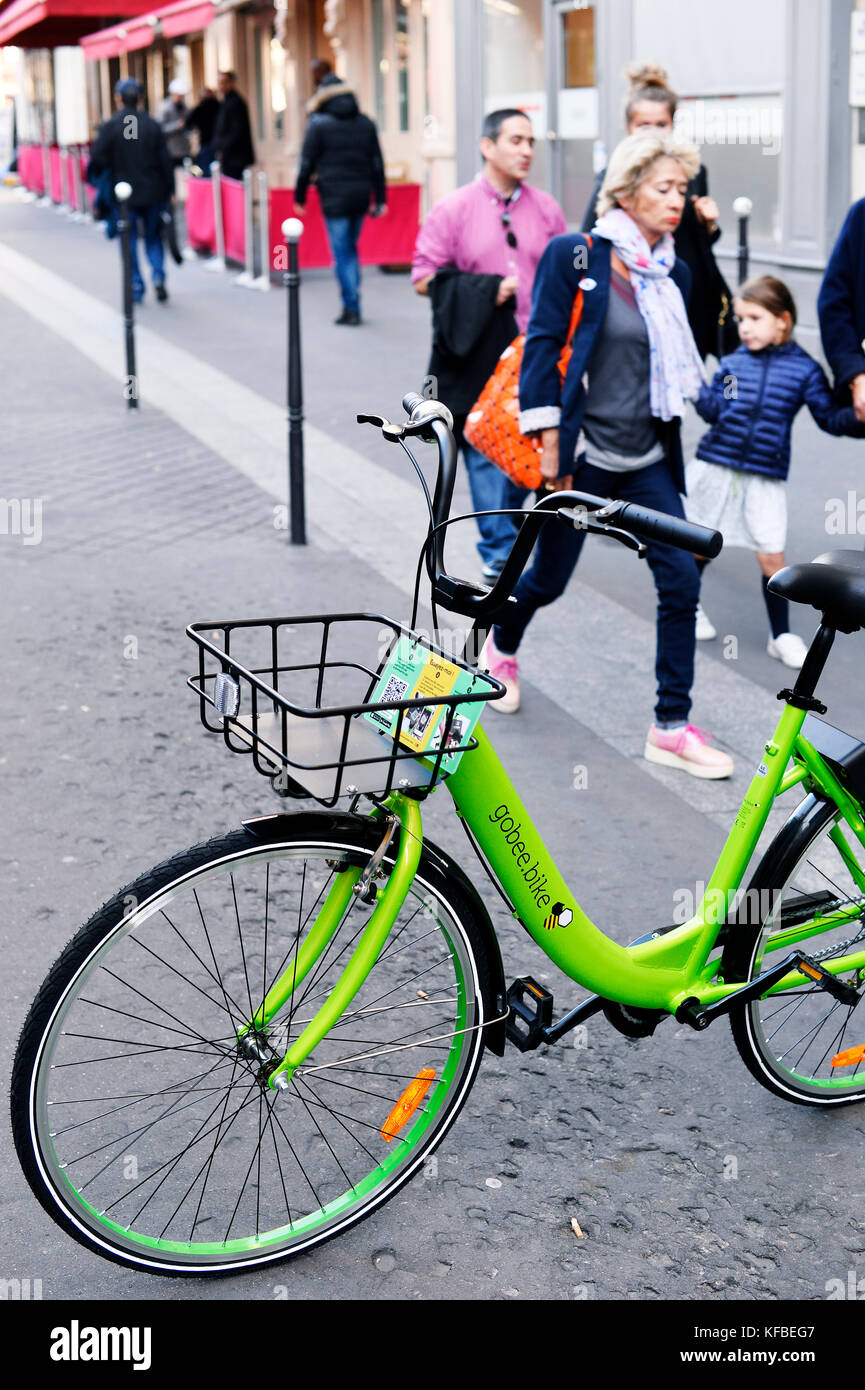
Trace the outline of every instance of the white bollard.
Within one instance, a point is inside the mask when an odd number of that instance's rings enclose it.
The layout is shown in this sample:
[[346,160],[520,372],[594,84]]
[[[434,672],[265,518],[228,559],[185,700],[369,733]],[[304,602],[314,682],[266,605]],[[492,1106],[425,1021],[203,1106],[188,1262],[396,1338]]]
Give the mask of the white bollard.
[[52,205],[51,191],[50,164],[49,146],[43,141],[41,145],[42,154],[43,180],[44,185],[43,194],[39,201],[39,206],[47,206]]
[[243,174],[244,212],[245,266],[240,275],[236,277],[234,284],[242,287],[249,288],[253,287],[255,281],[254,270],[254,210],[253,171],[248,167]]
[[75,145],[70,152],[71,166],[70,164],[69,214],[72,221],[79,222],[83,220],[81,203],[80,149]]
[[[186,156],[183,161],[183,196],[184,212],[188,206],[188,191],[190,180],[194,177],[191,173],[193,162],[191,156]],[[195,261],[199,259],[198,254],[194,248],[189,244],[187,231],[187,241],[182,250],[181,255],[185,261]]]
[[221,171],[219,161],[214,161],[210,167],[213,197],[216,249],[216,254],[205,262],[205,269],[214,272],[224,272],[226,268],[225,261],[224,234],[221,199]]
[[270,247],[268,184],[267,175],[263,170],[257,173],[258,195],[259,235],[261,273],[253,282],[253,287],[257,290],[268,293],[271,289],[270,270],[271,257]]
[[73,213],[72,199],[69,176],[68,159],[68,148],[61,147],[59,152],[60,158],[60,202],[57,207],[57,212],[69,217]]

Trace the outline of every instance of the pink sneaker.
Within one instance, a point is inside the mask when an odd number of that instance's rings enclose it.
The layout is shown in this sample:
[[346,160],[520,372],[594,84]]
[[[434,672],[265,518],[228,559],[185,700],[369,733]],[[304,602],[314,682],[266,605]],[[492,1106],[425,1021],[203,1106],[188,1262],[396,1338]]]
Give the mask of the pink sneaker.
[[708,747],[708,740],[712,737],[706,731],[690,724],[680,729],[664,730],[653,724],[650,728],[645,745],[644,756],[650,762],[680,769],[700,778],[719,779],[728,777],[732,774],[734,766],[733,761],[725,752]]
[[478,657],[478,669],[485,671],[506,686],[506,693],[503,698],[489,701],[489,708],[504,714],[516,713],[520,706],[519,670],[516,656],[502,653],[496,648],[491,631]]

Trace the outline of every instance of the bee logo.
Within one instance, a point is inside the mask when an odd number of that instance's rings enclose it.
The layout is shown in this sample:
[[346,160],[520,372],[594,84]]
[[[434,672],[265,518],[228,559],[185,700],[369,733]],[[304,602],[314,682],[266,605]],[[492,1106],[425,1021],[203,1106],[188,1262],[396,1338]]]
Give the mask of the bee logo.
[[551,912],[545,919],[543,925],[548,931],[560,926],[564,927],[568,926],[573,919],[573,914],[571,910],[564,907],[564,903],[558,902],[553,905]]

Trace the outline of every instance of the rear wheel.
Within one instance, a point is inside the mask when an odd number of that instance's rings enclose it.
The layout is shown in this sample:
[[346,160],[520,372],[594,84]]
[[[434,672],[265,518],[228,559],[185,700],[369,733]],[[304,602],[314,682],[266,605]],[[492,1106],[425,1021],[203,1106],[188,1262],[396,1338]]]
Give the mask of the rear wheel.
[[319,841],[305,829],[265,844],[244,830],[198,846],[154,869],[108,903],[71,941],[43,985],[22,1032],[13,1074],[13,1128],[20,1161],[40,1202],[70,1235],[109,1259],[161,1273],[217,1274],[283,1259],[331,1237],[375,1211],[417,1171],[453,1122],[477,1074],[491,1002],[486,946],[471,902],[426,855],[384,948],[358,995],[282,1092],[267,1087],[267,1074],[330,994],[374,908],[354,895],[330,944],[253,1050],[237,1038],[273,981],[289,968],[338,874],[371,858],[368,834],[329,826]]
[[[730,928],[722,966],[725,981],[749,981],[797,949],[824,967],[843,955],[865,957],[865,852],[833,804],[808,798],[770,847],[744,900],[738,923]],[[824,1107],[851,1104],[865,1098],[865,1056],[846,1065],[833,1065],[832,1058],[865,1045],[865,1006],[844,1004],[802,975],[802,984],[752,1002],[730,1015],[736,1047],[754,1076],[777,1095],[799,1103]],[[851,967],[838,978],[862,991],[865,968]]]

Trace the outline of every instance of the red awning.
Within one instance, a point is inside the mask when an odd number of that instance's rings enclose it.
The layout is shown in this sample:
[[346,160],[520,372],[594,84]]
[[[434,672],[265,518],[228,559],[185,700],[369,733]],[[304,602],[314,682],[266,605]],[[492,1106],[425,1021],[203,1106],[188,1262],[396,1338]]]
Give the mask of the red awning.
[[155,12],[160,21],[162,35],[169,38],[184,35],[205,28],[215,16],[216,6],[209,0],[181,0],[160,9]]
[[80,43],[86,58],[92,60],[115,57],[124,52],[149,47],[153,41],[156,30],[156,16],[152,13],[146,16],[130,19],[82,37]]
[[92,60],[115,57],[124,52],[148,47],[159,33],[169,39],[205,28],[214,17],[216,8],[212,0],[177,0],[173,4],[152,10],[147,13],[86,35],[79,40],[86,59]]
[[74,45],[91,29],[95,18],[116,18],[119,10],[123,13],[139,15],[152,8],[152,0],[106,0],[14,0],[0,9],[0,47],[9,44],[26,48]]

